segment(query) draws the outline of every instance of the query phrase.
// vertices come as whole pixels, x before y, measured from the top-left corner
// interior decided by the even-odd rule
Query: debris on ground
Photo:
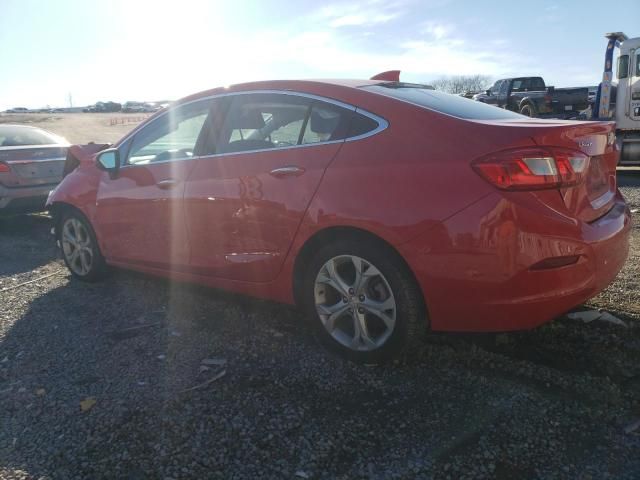
[[[199,389],[209,385],[210,384],[218,380],[224,376],[226,375],[226,370],[223,370],[211,378],[207,380],[192,387],[182,390],[181,393],[183,393]]]
[[[96,403],[97,403],[97,399],[94,397],[88,397],[86,398],[80,402],[80,407],[82,412],[85,412],[93,408]]]
[[[569,319],[581,321],[585,323],[590,323],[596,321],[601,321],[606,322],[620,326],[624,327],[628,327],[628,324],[622,320],[608,312],[603,310],[584,310],[582,311],[572,312],[566,315]]]
[[[640,419],[637,419],[637,420],[627,425],[624,430],[626,434],[630,434],[635,432],[640,429]]]
[[[201,361],[201,364],[205,366],[222,366],[226,364],[227,360],[224,358],[206,358]]]

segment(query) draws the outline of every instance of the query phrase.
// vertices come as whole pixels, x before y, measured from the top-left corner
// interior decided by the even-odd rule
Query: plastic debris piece
[[[603,321],[604,321],[625,327],[625,329],[629,325],[624,321],[617,317],[609,313],[610,312],[603,311],[602,314],[598,320]]]
[[[630,434],[640,429],[640,419],[638,419],[628,425],[624,428],[625,433]]]
[[[567,317],[574,320],[579,320],[585,323],[589,323],[601,317],[601,312],[594,310],[586,310],[584,311],[574,312],[567,314]]]
[[[227,361],[226,359],[222,358],[206,358],[208,359],[203,359],[201,362],[202,365],[209,366],[219,366],[226,365]]]
[[[202,388],[216,381],[226,375],[226,370],[223,370],[211,378],[201,383],[189,388],[182,390],[181,393],[183,393],[191,391]]]
[[[95,397],[88,397],[86,398],[80,402],[80,407],[82,412],[85,412],[91,409],[96,404],[97,400]]]

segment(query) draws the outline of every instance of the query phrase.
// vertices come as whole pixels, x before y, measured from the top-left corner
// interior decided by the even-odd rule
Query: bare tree
[[[491,79],[488,75],[475,74],[477,75],[466,75],[442,77],[429,82],[435,89],[454,94],[460,94],[470,92],[479,92],[485,90],[490,85]]]

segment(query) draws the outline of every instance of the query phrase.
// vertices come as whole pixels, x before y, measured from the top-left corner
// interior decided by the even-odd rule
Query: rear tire
[[[520,112],[521,114],[532,118],[536,117],[536,112],[533,106],[529,104],[526,104],[521,107]]]
[[[101,253],[93,228],[87,218],[77,210],[68,210],[62,213],[57,230],[57,235],[65,264],[73,276],[83,281],[94,282],[104,277],[108,268]]]
[[[387,362],[401,355],[413,352],[421,345],[427,330],[427,317],[422,294],[412,274],[400,256],[383,243],[368,238],[350,237],[337,240],[321,248],[312,256],[304,273],[302,285],[302,297],[303,307],[316,336],[324,346],[355,362],[374,364]]]

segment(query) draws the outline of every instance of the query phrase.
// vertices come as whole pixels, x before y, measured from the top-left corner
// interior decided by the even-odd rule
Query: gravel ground
[[[116,272],[100,284],[83,284],[69,278],[49,238],[47,217],[30,216],[0,222],[0,479],[53,478],[67,479],[300,478],[452,478],[568,478],[573,479],[640,478],[640,405],[640,294],[638,289],[640,245],[640,228],[634,227],[631,257],[618,279],[608,290],[591,301],[592,306],[607,309],[630,324],[629,328],[598,321],[586,324],[564,317],[531,332],[495,335],[431,335],[418,358],[384,367],[366,367],[349,364],[325,352],[302,327],[300,315],[291,308],[125,272]],[[640,208],[640,171],[620,173],[620,183],[633,208]]]

